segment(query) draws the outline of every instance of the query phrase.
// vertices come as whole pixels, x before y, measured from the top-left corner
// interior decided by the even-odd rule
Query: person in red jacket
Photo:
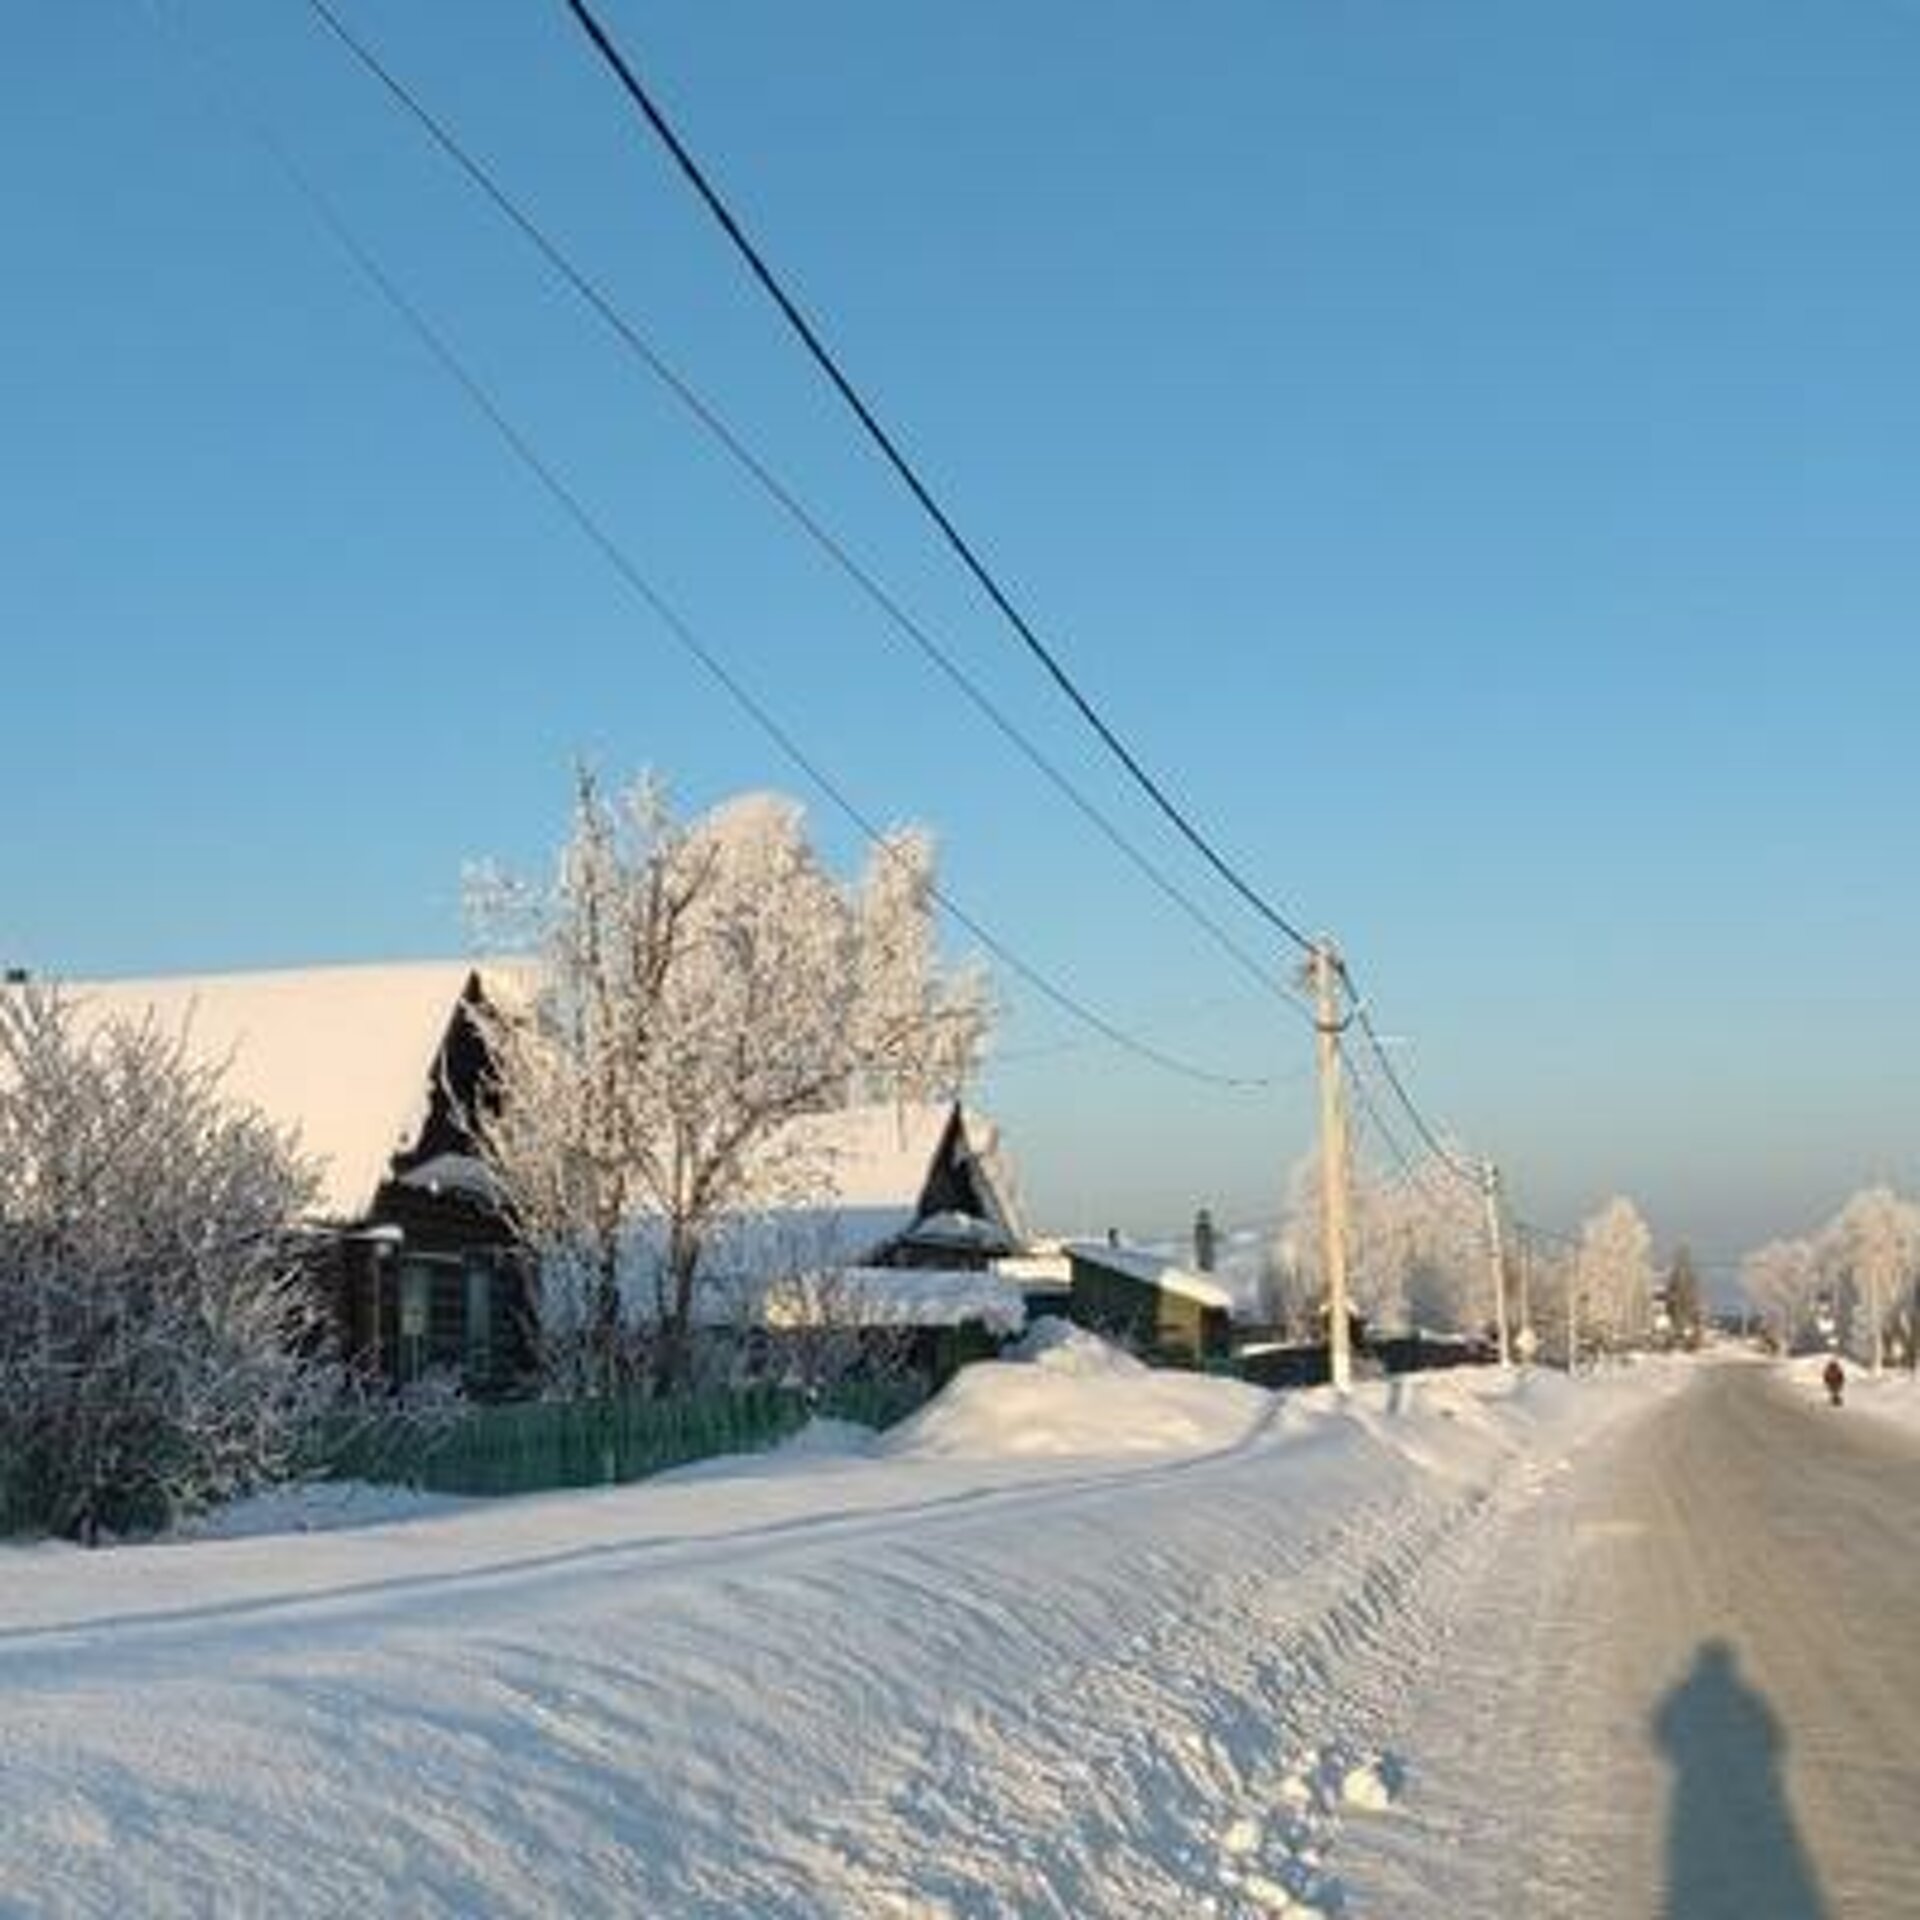
[[[1841,1405],[1845,1378],[1844,1368],[1837,1356],[1829,1359],[1821,1377],[1828,1392],[1831,1404],[1837,1407]]]

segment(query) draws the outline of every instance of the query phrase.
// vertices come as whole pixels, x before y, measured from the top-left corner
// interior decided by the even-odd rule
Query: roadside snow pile
[[[1237,1382],[1148,1367],[1082,1329],[1054,1332],[1043,1323],[1023,1344],[1024,1358],[975,1364],[963,1370],[930,1404],[884,1437],[881,1451],[894,1460],[1106,1457],[1200,1452],[1231,1447],[1245,1441],[1275,1405],[1269,1393]]]
[[[1514,1384],[1486,1374],[1279,1397],[1224,1381],[1158,1373],[1055,1333],[1029,1359],[976,1368],[866,1459],[857,1434],[822,1430],[803,1452],[623,1488],[471,1504],[402,1524],[61,1554],[0,1549],[0,1913],[643,1913],[795,1920],[837,1915],[1314,1916],[1346,1905],[1336,1849],[1357,1822],[1397,1819],[1399,1725],[1414,1678],[1443,1658],[1458,1596],[1490,1545],[1489,1518],[1528,1498],[1592,1436],[1658,1401],[1666,1385],[1652,1369],[1606,1382]]]
[[[1057,1373],[1083,1376],[1142,1375],[1149,1371],[1142,1361],[1092,1332],[1060,1317],[1046,1316],[1036,1320],[1021,1339],[1006,1349],[1003,1358],[1035,1365]]]
[[[769,1448],[748,1452],[716,1455],[655,1473],[640,1484],[655,1488],[710,1481],[818,1477],[872,1460],[880,1448],[880,1437],[871,1427],[844,1419],[815,1416],[806,1425]]]

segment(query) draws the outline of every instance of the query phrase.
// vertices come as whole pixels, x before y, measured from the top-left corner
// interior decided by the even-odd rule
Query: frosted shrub
[[[331,1377],[324,1366],[322,1308],[289,1229],[313,1198],[313,1179],[286,1139],[259,1116],[222,1100],[219,1070],[190,1062],[183,1037],[147,1024],[89,1023],[80,1004],[35,984],[0,992],[0,1527],[81,1537],[150,1528],[288,1472]]]

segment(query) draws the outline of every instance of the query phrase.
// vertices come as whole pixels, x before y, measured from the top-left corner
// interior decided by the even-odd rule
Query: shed
[[[1097,1242],[1070,1242],[1065,1249],[1071,1275],[1070,1315],[1075,1322],[1148,1356],[1195,1367],[1226,1359],[1230,1348],[1231,1296],[1217,1283],[1166,1258],[1141,1250]]]

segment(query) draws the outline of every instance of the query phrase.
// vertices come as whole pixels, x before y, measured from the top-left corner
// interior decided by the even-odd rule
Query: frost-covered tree
[[[1883,1185],[1857,1191],[1819,1233],[1815,1242],[1817,1266],[1844,1308],[1855,1351],[1877,1374],[1884,1364],[1888,1320],[1920,1269],[1920,1208]]]
[[[1349,1299],[1354,1310],[1376,1328],[1416,1326],[1442,1332],[1482,1332],[1492,1319],[1491,1280],[1480,1200],[1474,1189],[1436,1157],[1393,1175],[1358,1167],[1350,1177],[1348,1220]],[[1319,1157],[1312,1151],[1294,1166],[1289,1179],[1288,1212],[1268,1268],[1294,1322],[1303,1323],[1323,1312],[1325,1293]]]
[[[1648,1326],[1654,1272],[1651,1257],[1651,1233],[1632,1201],[1615,1196],[1581,1225],[1574,1278],[1583,1330],[1588,1328],[1604,1348],[1615,1351],[1643,1340]]]
[[[1476,1188],[1461,1178],[1458,1168],[1435,1157],[1418,1164],[1395,1185],[1394,1197],[1404,1220],[1401,1242],[1405,1264],[1402,1288],[1411,1325],[1433,1331],[1481,1334],[1493,1326],[1497,1314],[1482,1197]]]
[[[918,828],[892,832],[872,850],[856,907],[857,969],[856,1094],[862,1099],[912,1101],[955,1096],[977,1064],[992,1012],[983,976],[972,969],[949,975],[941,966],[935,940],[935,861],[932,837]]]
[[[1529,1239],[1522,1252],[1528,1276],[1529,1309],[1541,1356],[1549,1363],[1575,1369],[1588,1331],[1579,1292],[1577,1252],[1556,1237],[1551,1240]]]
[[[525,1004],[483,1009],[479,1017],[495,1068],[477,1130],[513,1221],[542,1261],[542,1317],[550,1370],[607,1384],[641,1374],[670,1385],[686,1378],[701,1258],[721,1223],[819,1193],[831,1170],[808,1162],[790,1123],[882,1086],[904,1097],[936,1083],[955,1088],[971,1066],[987,1021],[978,983],[946,977],[932,955],[930,856],[918,835],[882,847],[863,893],[843,886],[817,859],[795,802],[751,795],[683,826],[651,781],[611,798],[586,771],[577,780],[573,827],[552,890],[536,895],[483,877],[479,906],[495,926],[503,906],[536,938],[539,955]],[[630,1313],[636,1283],[650,1282],[650,1298]]]
[[[1663,1290],[1669,1337],[1674,1345],[1689,1350],[1697,1348],[1701,1338],[1705,1307],[1702,1285],[1689,1248],[1683,1244],[1676,1250],[1663,1283]]]
[[[1349,1172],[1347,1220],[1347,1275],[1349,1309],[1373,1326],[1399,1325],[1405,1317],[1398,1222],[1384,1198],[1383,1183],[1357,1168]],[[1327,1290],[1319,1153],[1316,1148],[1297,1161],[1289,1174],[1286,1216],[1277,1242],[1275,1270],[1284,1293],[1288,1317],[1298,1332],[1315,1338],[1324,1334]]]
[[[1744,1293],[1782,1350],[1791,1350],[1810,1319],[1819,1282],[1819,1260],[1813,1243],[1805,1237],[1773,1240],[1747,1254],[1741,1262],[1740,1279]]]
[[[83,1538],[156,1525],[289,1471],[333,1376],[322,1364],[322,1307],[290,1231],[314,1195],[314,1180],[285,1135],[222,1096],[220,1070],[191,1059],[186,1037],[148,1023],[94,1022],[57,988],[29,985],[0,991],[0,1522]]]

